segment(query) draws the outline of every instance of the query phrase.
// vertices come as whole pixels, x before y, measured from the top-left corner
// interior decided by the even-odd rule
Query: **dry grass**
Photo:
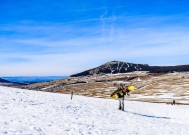
[[[131,100],[149,102],[167,102],[164,100],[171,101],[175,98],[178,103],[187,102],[189,103],[189,74],[187,73],[180,73],[158,74],[151,74],[147,73],[133,72],[134,73],[129,73],[112,75],[108,75],[84,77],[80,77],[64,79],[50,82],[40,83],[29,85],[22,87],[23,88],[34,90],[38,90],[50,92],[54,92],[66,94],[70,94],[72,91],[77,95],[105,98],[110,98],[110,94],[115,90],[117,89],[114,84],[117,83],[122,83],[129,84],[133,83],[135,85],[136,89],[135,91],[131,92],[131,96],[127,98],[127,100]],[[167,95],[175,95],[173,96],[163,97],[161,96],[165,96]]]

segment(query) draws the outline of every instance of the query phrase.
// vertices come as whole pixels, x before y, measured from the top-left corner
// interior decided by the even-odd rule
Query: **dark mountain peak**
[[[135,71],[148,71],[150,67],[146,64],[138,64],[130,63],[119,61],[112,61],[108,62],[98,67],[82,72],[71,76],[71,77],[84,76],[90,75],[103,74],[110,74],[125,73]]]
[[[100,66],[83,72],[76,74],[72,75],[71,77],[85,76],[89,75],[110,74],[124,73],[136,71],[147,71],[153,73],[163,73],[180,72],[189,72],[189,65],[170,66],[150,66],[147,64],[137,64],[125,62],[119,61],[110,61]]]
[[[111,65],[119,65],[124,64],[135,65],[139,65],[150,66],[147,64],[136,64],[127,62],[117,61],[111,61],[106,63],[103,65],[108,65],[106,64]]]
[[[122,63],[126,63],[128,62],[116,61],[110,61],[104,64],[115,64]]]

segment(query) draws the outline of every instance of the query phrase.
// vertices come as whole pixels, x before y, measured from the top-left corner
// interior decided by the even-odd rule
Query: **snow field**
[[[118,111],[118,101],[109,99],[92,98],[73,95],[73,100],[70,100],[70,95],[66,95],[36,91],[23,90],[19,89],[4,87],[0,87],[0,134],[2,135],[6,134],[11,135],[91,135],[160,135],[188,135],[189,131],[188,129],[189,125],[189,106],[171,106],[163,104],[146,103],[142,102],[125,101],[125,111]]]

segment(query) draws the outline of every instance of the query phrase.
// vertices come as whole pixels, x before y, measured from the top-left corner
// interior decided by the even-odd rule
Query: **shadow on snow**
[[[146,117],[150,118],[163,119],[172,119],[168,117],[161,117],[157,116],[149,115],[142,114],[133,112],[125,111],[126,112],[132,114]]]

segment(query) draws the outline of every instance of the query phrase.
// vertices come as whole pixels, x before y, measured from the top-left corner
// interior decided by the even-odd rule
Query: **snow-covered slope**
[[[175,106],[160,104],[126,101],[125,104],[125,112],[118,110],[118,101],[109,99],[92,98],[90,97],[74,96],[72,101],[70,99],[70,95],[57,94],[53,93],[48,93],[36,91],[30,91],[4,87],[0,87],[0,135],[6,134],[11,135],[19,134],[26,135],[24,134],[41,135],[86,135],[90,134],[95,135],[166,135],[188,135],[189,119],[189,107],[184,105],[180,106],[175,105]]]

